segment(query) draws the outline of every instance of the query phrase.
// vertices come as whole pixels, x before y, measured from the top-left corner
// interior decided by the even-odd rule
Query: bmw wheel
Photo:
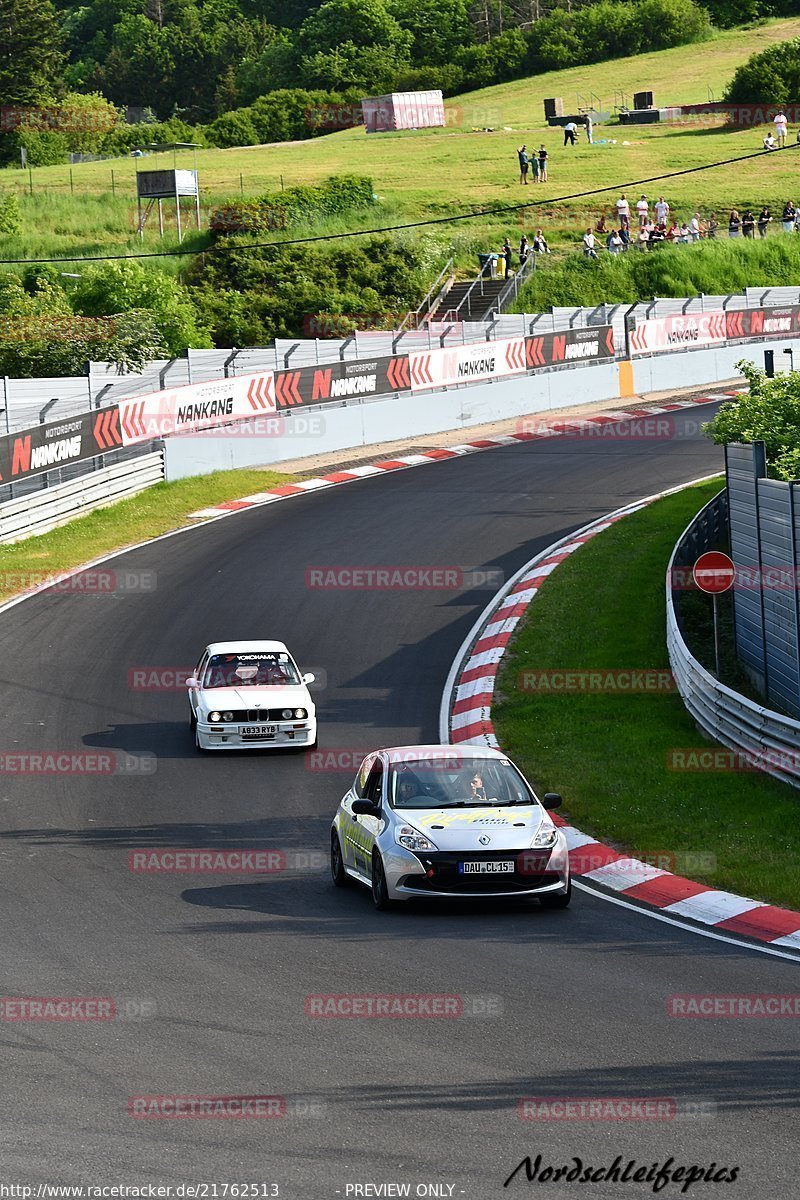
[[[571,881],[569,881],[566,893],[560,895],[556,894],[542,895],[539,899],[542,907],[550,909],[564,909],[569,906],[571,899]]]
[[[345,870],[339,837],[336,831],[332,829],[331,836],[331,853],[330,857],[331,875],[333,883],[337,887],[343,888],[349,885],[350,880]]]
[[[388,886],[381,856],[379,852],[375,849],[372,860],[372,895],[375,908],[379,911],[386,911],[393,907],[392,902],[389,897]]]

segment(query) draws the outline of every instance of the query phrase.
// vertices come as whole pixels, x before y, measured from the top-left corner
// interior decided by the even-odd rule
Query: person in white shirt
[[[649,217],[649,204],[646,195],[642,194],[640,200],[636,203],[636,207],[638,215],[639,225],[640,228],[646,225]]]
[[[764,150],[769,151],[774,150],[778,148],[778,144],[770,131],[763,139],[763,146]]]
[[[655,206],[656,220],[657,224],[660,225],[666,226],[670,209],[669,205],[665,200],[663,196],[660,196]]]
[[[701,230],[699,214],[695,213],[692,218],[689,225],[689,232],[691,241],[695,242],[698,241],[701,235]]]
[[[564,147],[568,144],[574,145],[576,140],[577,126],[574,121],[570,120],[564,127]]]
[[[591,228],[588,228],[583,238],[583,252],[585,257],[597,259],[596,247],[596,240]]]
[[[616,203],[617,216],[618,216],[620,225],[627,228],[629,226],[630,212],[629,202],[623,193]]]
[[[779,148],[784,146],[788,128],[788,119],[783,111],[780,109],[774,118],[775,134]]]

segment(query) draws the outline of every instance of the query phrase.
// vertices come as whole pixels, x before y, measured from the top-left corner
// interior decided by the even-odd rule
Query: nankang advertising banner
[[[726,334],[729,341],[757,337],[776,337],[797,335],[800,330],[800,306],[791,306],[784,308],[755,308],[726,311]]]
[[[119,405],[122,439],[125,446],[178,433],[188,433],[201,428],[232,423],[256,416],[272,415],[276,411],[273,371],[232,377],[169,389],[122,401]]]
[[[526,337],[526,364],[529,369],[567,364],[582,361],[597,361],[614,359],[615,353],[613,327],[608,325],[580,328]]]
[[[441,387],[502,377],[524,372],[526,368],[525,339],[519,338],[466,344],[454,347],[410,354],[411,389],[416,390]]]
[[[122,446],[118,406],[112,405],[99,410],[53,421],[11,434],[0,437],[0,482],[10,483],[94,457]]]
[[[278,411],[306,405],[331,403],[354,398],[393,393],[409,389],[409,356],[400,356],[331,363],[275,372],[275,396]]]
[[[722,345],[726,340],[726,311],[714,310],[709,312],[685,314],[675,314],[665,317],[649,319],[637,324],[630,334],[630,355],[651,354]]]

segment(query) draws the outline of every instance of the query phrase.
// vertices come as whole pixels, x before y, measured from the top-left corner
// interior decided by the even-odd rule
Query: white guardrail
[[[716,496],[689,524],[673,550],[666,578],[667,644],[670,664],[678,690],[688,711],[703,732],[726,747],[742,754],[743,763],[765,772],[795,787],[800,787],[800,722],[756,703],[721,683],[693,657],[681,634],[673,598],[673,581],[684,542],[691,537],[696,526],[703,523],[707,510],[717,502]]]
[[[50,530],[92,510],[136,494],[165,478],[163,449],[86,474],[66,483],[45,488],[40,493],[30,494],[4,503],[0,508],[0,544],[9,544]]]

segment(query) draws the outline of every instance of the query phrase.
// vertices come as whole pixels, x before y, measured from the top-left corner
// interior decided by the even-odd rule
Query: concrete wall
[[[620,397],[619,364],[612,363],[542,372],[501,381],[427,393],[416,393],[338,406],[332,405],[307,408],[268,423],[266,434],[237,432],[233,427],[227,436],[198,435],[165,439],[166,475],[169,480],[235,467],[274,464],[303,456],[366,446],[382,442],[473,427],[487,422]]]

